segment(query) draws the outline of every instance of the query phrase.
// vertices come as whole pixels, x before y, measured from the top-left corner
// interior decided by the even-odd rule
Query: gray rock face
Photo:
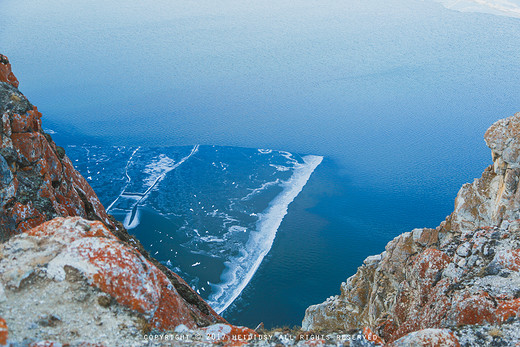
[[[13,175],[6,161],[2,155],[0,155],[0,187],[5,187],[0,190],[0,208],[4,207],[6,201],[13,197],[13,192],[10,193],[8,189],[7,189],[10,185],[13,180]]]
[[[520,168],[520,118],[518,113],[515,116],[499,120],[488,129],[485,135],[485,140],[488,146],[492,150],[493,160],[498,167],[505,165],[510,168]]]

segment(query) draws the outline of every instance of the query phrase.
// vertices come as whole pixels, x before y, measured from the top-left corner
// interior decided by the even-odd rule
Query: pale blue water
[[[436,226],[451,210],[457,189],[480,174],[491,158],[482,137],[488,125],[519,110],[520,81],[520,19],[483,13],[451,11],[432,1],[404,0],[374,1],[195,1],[127,1],[1,0],[0,50],[10,58],[21,89],[44,114],[44,125],[70,137],[62,139],[62,145],[84,141],[112,146],[191,146],[195,144],[277,149],[326,157],[290,207],[278,231],[271,250],[238,301],[225,312],[231,320],[252,325],[259,320],[274,324],[294,324],[300,322],[305,307],[339,291],[339,283],[352,274],[365,256],[382,251],[385,243],[396,235],[413,227]]]

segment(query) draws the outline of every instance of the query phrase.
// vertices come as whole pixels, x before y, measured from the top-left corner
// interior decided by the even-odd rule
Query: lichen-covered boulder
[[[10,330],[10,340],[21,341],[25,339],[50,340],[66,343],[84,341],[100,343],[106,340],[142,338],[142,334],[152,329],[161,330],[172,330],[181,325],[194,329],[225,321],[207,306],[201,311],[199,303],[195,304],[185,299],[178,289],[185,290],[183,286],[172,282],[165,273],[132,247],[122,242],[101,222],[84,220],[78,216],[51,220],[22,234],[14,236],[0,246],[0,290],[4,299],[0,298],[0,317],[4,318]]]

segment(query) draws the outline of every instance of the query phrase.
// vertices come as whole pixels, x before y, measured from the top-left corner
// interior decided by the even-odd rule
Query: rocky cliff
[[[386,341],[403,346],[425,345],[463,345],[480,346],[495,343],[499,345],[515,345],[520,339],[520,112],[511,117],[497,122],[485,133],[485,140],[492,152],[493,164],[486,169],[481,178],[463,186],[456,197],[454,212],[436,229],[417,229],[398,236],[386,245],[386,251],[379,255],[368,257],[354,275],[341,284],[341,294],[307,309],[303,323],[304,330],[345,331],[367,327]]]
[[[177,275],[151,257],[137,240],[127,233],[120,223],[108,214],[87,182],[75,169],[62,148],[56,145],[50,136],[42,130],[40,113],[17,88],[19,84],[6,57],[0,54],[0,242],[0,293],[0,345],[5,344],[8,328],[10,341],[52,340],[64,343],[101,342],[111,345],[126,345],[117,339],[133,337],[151,330],[170,330],[180,325],[194,329],[225,322]]]
[[[74,169],[63,148],[56,145],[50,136],[42,130],[40,113],[17,88],[19,83],[12,71],[8,58],[0,54],[0,221],[0,241],[9,238],[11,235],[25,231],[46,221],[59,216],[79,216],[92,220],[99,220],[112,229],[118,229],[117,223],[106,214],[105,210],[92,189],[81,175]]]

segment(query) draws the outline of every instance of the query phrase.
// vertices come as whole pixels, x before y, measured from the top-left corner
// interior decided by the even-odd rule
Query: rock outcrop
[[[118,224],[108,216],[93,190],[86,181],[74,168],[63,148],[56,145],[50,136],[42,130],[40,113],[17,88],[19,83],[11,70],[11,66],[6,56],[0,55],[0,219],[0,241],[5,240],[14,234],[26,231],[46,221],[59,216],[79,216],[92,220],[99,220],[112,229],[118,229]]]
[[[209,306],[204,313],[197,304],[186,301],[164,273],[135,249],[123,243],[99,221],[88,221],[78,217],[54,219],[15,237],[0,245],[0,315],[7,323],[11,336],[16,340],[56,340],[62,343],[77,343],[84,341],[116,345],[127,339],[134,342],[152,329],[161,330],[173,330],[180,324],[192,329],[223,321]]]
[[[102,342],[108,345],[133,345],[120,342],[151,330],[164,331],[180,326],[192,329],[201,329],[216,323],[225,324],[225,320],[213,311],[210,306],[177,275],[149,255],[138,240],[134,239],[112,216],[108,215],[89,184],[75,169],[62,148],[56,145],[50,136],[42,130],[40,113],[17,88],[18,82],[6,57],[0,54],[0,243],[0,293],[0,345],[4,345],[9,332],[10,341],[41,341],[50,340],[63,343]]]
[[[435,229],[416,229],[398,236],[386,246],[386,251],[379,255],[368,257],[356,273],[341,285],[341,295],[329,298],[326,302],[307,308],[302,327],[307,330],[333,330],[346,331],[368,327],[386,341],[402,346],[422,345],[421,341],[430,338],[449,339],[452,345],[464,344],[473,345],[484,345],[493,340],[513,345],[520,341],[520,334],[505,334],[500,331],[520,331],[520,112],[512,117],[498,121],[485,134],[486,143],[491,148],[493,164],[485,170],[481,178],[463,186],[457,196],[453,213]]]

